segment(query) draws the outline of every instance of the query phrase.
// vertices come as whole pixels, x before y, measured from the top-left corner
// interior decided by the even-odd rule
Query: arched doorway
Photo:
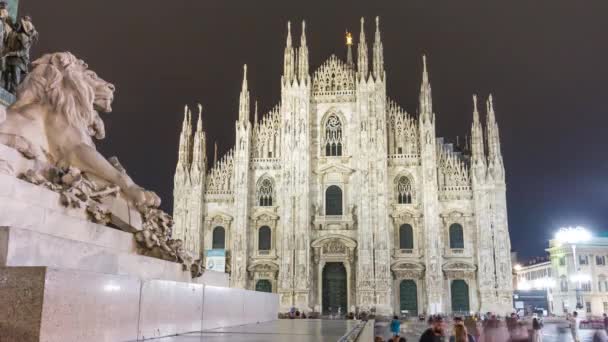
[[[409,279],[407,280],[402,280],[400,284],[400,311],[406,310],[409,314],[414,315],[418,315],[417,298],[417,288],[416,284],[414,280]]]
[[[462,313],[470,311],[469,306],[469,289],[467,283],[463,280],[457,279],[452,281],[451,286],[451,296],[452,312],[458,312]]]
[[[343,263],[339,262],[328,262],[323,269],[322,276],[322,299],[323,309],[322,307],[323,314],[337,313],[339,307],[342,314],[347,313],[347,274]]]
[[[266,292],[271,293],[272,291],[272,285],[270,281],[266,279],[261,279],[257,281],[256,285],[255,290],[261,292]]]

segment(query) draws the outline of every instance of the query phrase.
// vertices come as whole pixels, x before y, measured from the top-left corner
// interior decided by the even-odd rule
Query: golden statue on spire
[[[347,29],[346,34],[346,45],[350,46],[353,45],[353,40],[351,32],[350,33]]]

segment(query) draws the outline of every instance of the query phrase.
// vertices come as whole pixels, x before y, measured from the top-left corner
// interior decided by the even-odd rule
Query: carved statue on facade
[[[7,90],[12,93],[16,92],[18,86],[21,82],[23,75],[27,74],[30,62],[30,48],[37,39],[38,34],[29,16],[24,16],[18,23],[14,25],[13,30],[8,34],[4,45],[3,56],[5,66],[5,70],[3,74],[4,83]]]

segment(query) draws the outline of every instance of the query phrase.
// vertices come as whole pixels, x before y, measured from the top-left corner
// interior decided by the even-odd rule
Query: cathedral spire
[[[192,163],[191,168],[191,173],[193,176],[193,182],[200,182],[203,176],[206,169],[206,141],[205,134],[203,130],[202,119],[202,105],[198,103],[198,111],[199,109],[196,131],[194,136],[193,151]]]
[[[256,99],[254,109],[254,126],[257,126],[258,122],[258,103]]]
[[[239,122],[246,123],[244,122],[249,122],[250,114],[250,101],[248,88],[247,81],[247,65],[245,64],[243,68],[243,77],[242,88],[239,101]]]
[[[298,76],[300,81],[302,81],[308,77],[309,69],[309,61],[308,50],[306,42],[305,25],[305,21],[302,21],[302,32],[300,42],[300,47],[298,51],[299,54],[298,59]]]
[[[422,80],[419,98],[419,111],[421,120],[433,120],[434,115],[432,109],[432,103],[431,88],[428,75],[426,59],[426,55],[423,55],[423,71]]]
[[[184,112],[184,116],[182,126],[182,130],[180,134],[179,146],[178,155],[178,162],[177,169],[188,169],[190,165],[189,159],[190,149],[190,130],[191,128],[189,124],[189,109],[187,105],[185,105]]]
[[[353,61],[352,49],[353,41],[352,34],[347,29],[345,35],[346,40],[347,52],[347,65],[352,68],[354,64]]]
[[[217,162],[218,148],[217,141],[215,141],[214,144],[214,157],[213,162],[214,166],[215,166]]]
[[[487,126],[486,131],[488,143],[488,157],[489,161],[495,160],[501,163],[502,159],[500,144],[499,130],[498,125],[496,121],[494,109],[493,104],[493,99],[491,93],[486,103],[487,109]]]
[[[471,131],[471,150],[473,162],[474,165],[478,163],[485,164],[484,146],[483,137],[483,132],[478,110],[477,105],[477,97],[474,93],[473,98],[473,121]]]
[[[368,50],[367,48],[364,27],[364,19],[365,18],[361,17],[361,24],[359,41],[358,48],[358,56],[357,63],[359,78],[365,80],[367,79],[369,62],[368,61]]]
[[[284,53],[284,69],[283,76],[285,80],[289,83],[292,81],[295,74],[295,54],[294,50],[292,46],[291,25],[288,20],[287,27],[287,34],[286,45]]]
[[[382,79],[384,76],[384,67],[383,50],[383,46],[381,41],[380,28],[379,17],[376,17],[376,27],[374,44],[373,53],[373,70],[374,76],[376,80]]]

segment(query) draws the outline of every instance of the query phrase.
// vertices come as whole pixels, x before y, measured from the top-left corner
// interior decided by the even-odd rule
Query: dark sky
[[[332,53],[344,56],[343,33],[348,27],[358,39],[360,16],[366,16],[368,43],[373,37],[373,17],[380,15],[389,95],[411,113],[416,112],[421,72],[421,53],[428,55],[438,133],[451,139],[468,133],[471,121],[471,94],[477,93],[484,98],[493,92],[507,174],[509,223],[513,248],[523,256],[542,255],[547,239],[561,225],[585,225],[597,232],[606,229],[608,198],[608,161],[606,154],[608,71],[608,1],[524,0],[502,1],[375,1],[323,1],[284,1],[106,0],[102,1],[64,0],[57,1],[21,0],[20,15],[31,14],[41,39],[33,51],[34,58],[45,52],[71,51],[118,88],[113,113],[105,116],[107,138],[98,145],[106,156],[117,155],[138,183],[161,194],[164,209],[172,210],[172,188],[183,105],[202,102],[209,146],[218,140],[220,155],[233,145],[243,64],[248,63],[251,95],[259,100],[260,112],[265,112],[279,102],[286,20],[292,20],[298,42],[300,21],[305,18],[312,71]]]

